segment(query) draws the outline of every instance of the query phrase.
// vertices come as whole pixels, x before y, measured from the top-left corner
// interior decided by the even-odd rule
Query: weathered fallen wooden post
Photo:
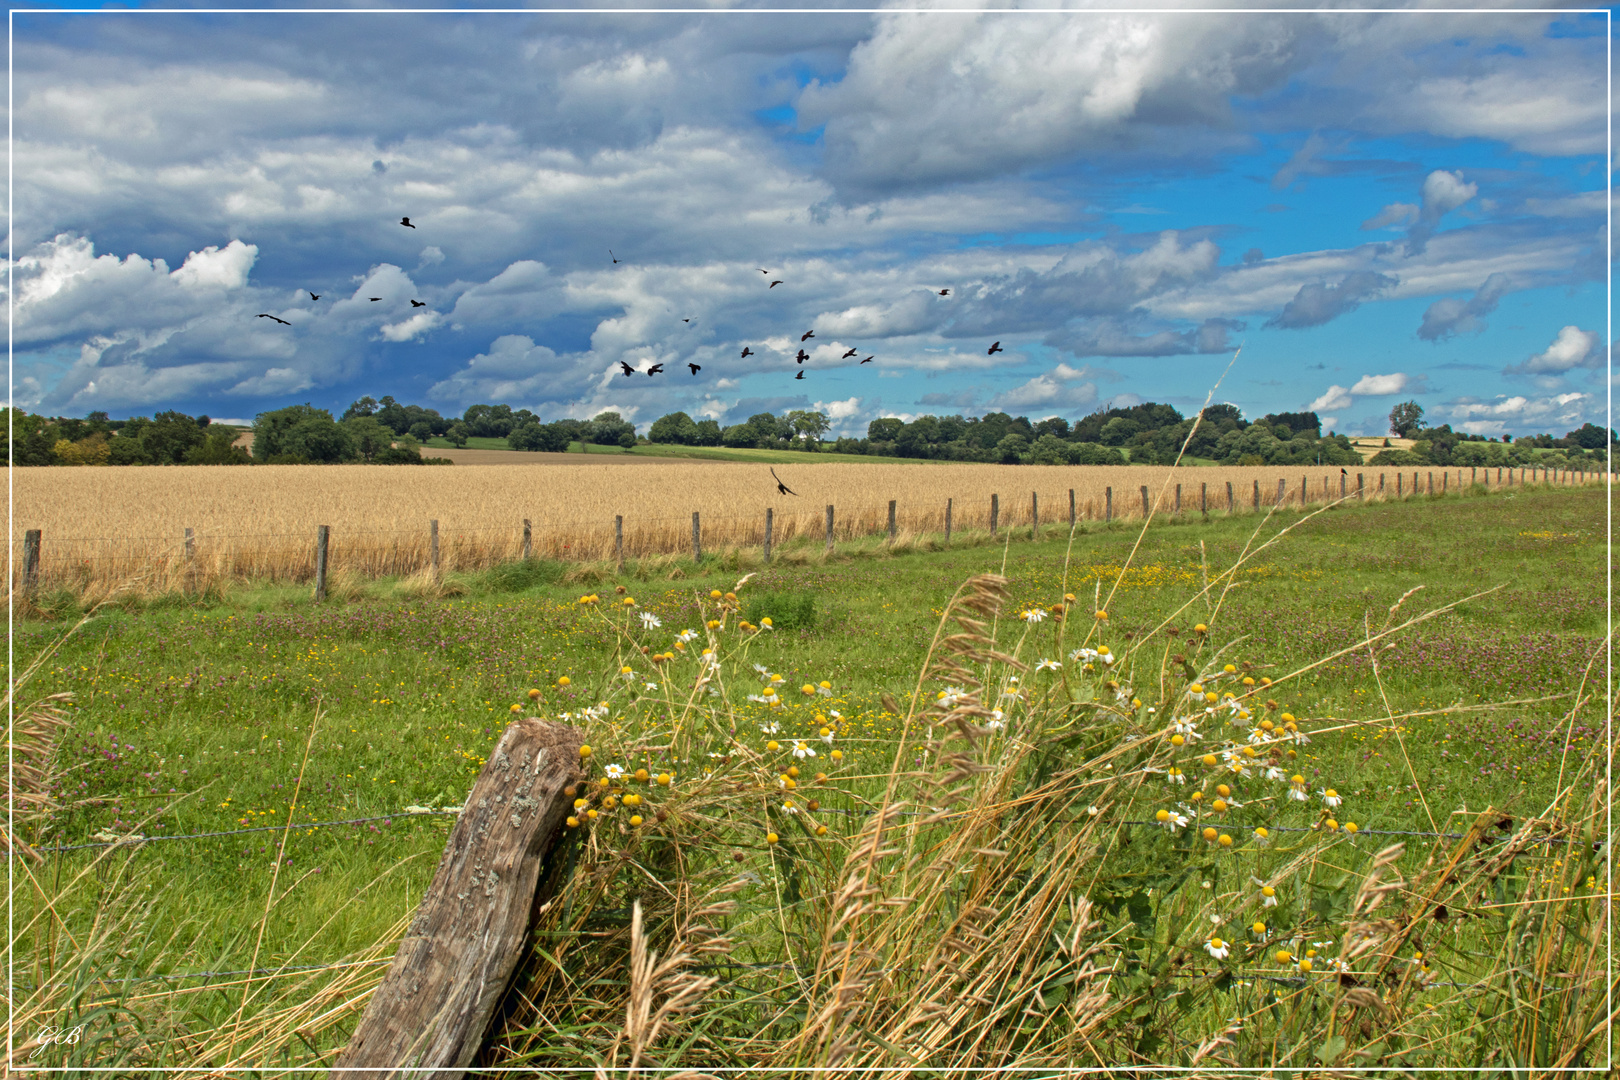
[[[373,1080],[398,1073],[466,1069],[479,1051],[497,1007],[522,957],[533,913],[558,885],[567,837],[563,826],[571,802],[563,791],[579,775],[581,732],[566,725],[530,718],[510,724],[478,778],[452,833],[430,888],[351,1039],[329,1074],[335,1080]]]

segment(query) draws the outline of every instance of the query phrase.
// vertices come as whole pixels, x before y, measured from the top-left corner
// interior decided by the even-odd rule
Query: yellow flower
[[[1223,666],[1223,671],[1228,674],[1236,672],[1236,668],[1233,664],[1228,664]]]
[[[560,687],[565,687],[571,685],[571,679],[565,675],[559,677],[556,681],[556,685]]]
[[[1108,613],[1104,610],[1100,610],[1095,613],[1095,616],[1098,621],[1108,621]]]
[[[1197,803],[1203,800],[1204,796],[1202,791],[1194,791],[1190,796],[1191,801]]]
[[[621,667],[621,674],[629,675],[633,673],[633,669],[630,665],[625,665]]]
[[[1205,702],[1208,704],[1215,704],[1218,700],[1217,695],[1213,692],[1209,692],[1204,695]]]
[[[586,811],[586,817],[591,820],[596,820],[599,815],[598,811],[594,809],[590,809]]]
[[[1214,767],[1217,763],[1218,760],[1214,754],[1205,754],[1201,760],[1206,767]]]
[[[735,602],[737,599],[736,593],[728,592],[724,594],[724,599],[729,602]]]
[[[844,755],[842,751],[834,749],[830,755],[831,759],[836,762],[841,761]]]
[[[510,707],[510,712],[515,715],[521,715],[522,711],[522,705],[514,703]]]
[[[1325,819],[1324,826],[1330,831],[1335,831],[1338,829],[1338,825],[1337,821],[1331,818]]]
[[[779,836],[774,832],[768,832],[766,835],[766,843],[773,845],[779,842]]]
[[[528,698],[532,701],[538,700],[541,695],[541,691],[536,688],[531,688],[527,693]]]
[[[669,786],[673,778],[667,773],[660,773],[656,778],[656,783],[660,786]]]
[[[637,781],[646,782],[649,778],[649,774],[647,770],[643,768],[639,768],[634,772],[634,777]]]
[[[1189,685],[1188,690],[1190,694],[1197,695],[1204,693],[1204,689],[1201,683],[1194,682]]]
[[[575,816],[569,816],[566,820],[567,827],[572,828],[578,827],[580,823],[579,818]]]
[[[1255,680],[1251,677],[1246,677],[1242,680],[1242,684],[1246,686],[1255,686]]]
[[[631,597],[627,596],[623,599],[622,603],[624,607],[632,607],[636,606],[636,601]]]
[[[623,801],[626,806],[634,807],[639,805],[641,801],[641,797],[636,794],[628,794],[623,797]]]
[[[818,825],[815,830],[815,835],[819,837],[827,835],[828,829],[826,825]]]
[[[1208,628],[1204,623],[1195,624],[1194,632],[1198,634],[1205,634],[1208,632]]]
[[[1217,812],[1224,812],[1228,807],[1227,803],[1223,800],[1217,797],[1212,804],[1212,809]]]
[[[720,589],[713,589],[710,593],[710,597],[717,600],[722,598],[723,595]]]
[[[766,750],[774,752],[780,749],[779,743],[774,740],[769,740],[766,745]]]
[[[1217,794],[1223,798],[1229,797],[1232,794],[1230,788],[1225,784],[1218,784],[1216,790]]]
[[[1204,840],[1208,842],[1214,842],[1218,835],[1217,830],[1212,827],[1205,827],[1201,833]]]
[[[801,687],[801,693],[807,696],[815,696],[815,686],[812,684],[806,684]]]
[[[588,744],[580,746],[579,751],[579,755],[582,759],[591,757],[592,749]]]
[[[1218,838],[1219,845],[1223,847],[1231,847],[1233,843],[1233,840],[1231,836],[1226,834],[1221,834]]]
[[[1184,745],[1185,741],[1184,737],[1180,733],[1172,735],[1170,741],[1173,746],[1178,747]]]
[[[1353,834],[1359,831],[1358,827],[1354,821],[1347,821],[1344,825],[1345,832],[1346,831]]]
[[[1275,954],[1274,958],[1278,964],[1285,965],[1292,962],[1293,956],[1286,950],[1278,950]]]
[[[1155,814],[1155,820],[1161,823],[1163,823],[1169,820],[1169,811],[1161,808]]]
[[[1299,961],[1298,970],[1303,973],[1309,973],[1313,967],[1312,961],[1307,958]]]
[[[709,620],[706,624],[707,628],[712,630],[719,628],[721,624],[719,620]]]
[[[1251,931],[1257,935],[1264,935],[1266,932],[1266,926],[1263,921],[1256,921],[1251,926]]]
[[[643,818],[639,815],[632,815],[629,820],[629,824],[634,827],[639,826],[643,824]]]

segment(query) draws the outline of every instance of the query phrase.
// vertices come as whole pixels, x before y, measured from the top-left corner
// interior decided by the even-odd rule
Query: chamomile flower
[[[795,740],[792,752],[795,757],[802,760],[808,757],[812,758],[816,756],[816,751],[808,746],[801,740]]]
[[[659,684],[655,682],[648,682],[644,684],[646,692],[656,692],[659,688]]]
[[[1036,672],[1044,670],[1059,670],[1062,666],[1060,662],[1044,658],[1039,661],[1035,667]]]
[[[816,693],[820,696],[831,697],[833,693],[832,687],[830,681],[822,680],[816,686]]]
[[[760,725],[761,732],[767,735],[774,735],[779,733],[780,729],[779,725],[773,721],[768,721]]]
[[[689,629],[685,629],[681,634],[677,635],[676,640],[682,643],[686,643],[695,639],[698,635],[696,631]]]
[[[1298,774],[1294,774],[1290,779],[1290,790],[1288,796],[1291,800],[1302,801],[1308,801],[1308,795],[1305,786],[1304,778]]]
[[[1020,618],[1031,624],[1038,623],[1047,617],[1047,613],[1044,609],[1036,607],[1021,613]]]
[[[627,771],[623,766],[616,764],[608,764],[604,770],[609,780],[617,780],[621,779],[625,776]]]
[[[967,692],[959,687],[953,686],[939,692],[936,696],[937,703],[943,707],[948,708],[954,707]]]
[[[1098,659],[1100,655],[1097,650],[1083,647],[1073,650],[1069,655],[1069,660],[1077,662],[1084,662]]]
[[[1330,808],[1335,808],[1341,805],[1343,800],[1334,789],[1328,788],[1319,792],[1325,805]]]
[[[1219,937],[1213,937],[1206,942],[1204,947],[1211,956],[1218,960],[1224,960],[1229,954],[1230,950],[1227,944]]]
[[[827,727],[822,727],[819,731],[819,736],[828,746],[832,746],[835,736],[831,729]]]
[[[1284,770],[1277,766],[1273,765],[1268,767],[1265,771],[1265,778],[1270,781],[1284,781],[1288,778]]]
[[[1185,774],[1177,767],[1171,766],[1167,771],[1167,778],[1171,783],[1178,784],[1183,784],[1187,783]]]
[[[1186,827],[1189,823],[1189,819],[1181,813],[1160,808],[1155,814],[1155,819],[1157,823],[1167,828],[1173,835],[1181,828]]]
[[[639,617],[645,629],[650,630],[661,627],[662,623],[659,617],[648,611],[640,611]]]
[[[985,726],[992,731],[1001,731],[1005,729],[1006,725],[1003,710],[991,710],[991,715],[987,720]]]
[[[1191,719],[1182,718],[1176,720],[1172,726],[1172,731],[1183,736],[1185,742],[1195,742],[1202,738]]]

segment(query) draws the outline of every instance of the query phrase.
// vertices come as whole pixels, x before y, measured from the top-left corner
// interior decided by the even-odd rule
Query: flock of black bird
[[[794,377],[799,380],[806,378],[802,365],[811,357],[801,348],[796,353],[795,360],[802,367]],[[772,279],[770,270],[758,268],[760,273],[769,280],[768,291],[785,282],[781,279]],[[644,373],[650,377],[662,372],[664,367],[661,362],[650,366]],[[268,318],[282,325],[292,325],[288,321],[268,313],[260,313],[255,317]],[[638,370],[627,363],[619,361],[623,374],[628,378]],[[403,227],[417,229],[408,216],[402,216],[398,224]],[[998,340],[988,350],[988,356],[1003,351]],[[700,364],[686,363],[693,377],[702,369]],[[840,359],[847,359],[858,355],[859,350],[851,347]],[[746,345],[741,352],[742,360],[756,354]],[[811,329],[800,336],[801,344],[815,336]],[[411,303],[412,308],[426,307],[426,303],[412,298]],[[946,288],[938,290],[939,297],[948,297],[951,290]],[[858,365],[872,362],[876,355],[867,355]],[[321,295],[310,291],[311,302],[320,301]],[[608,249],[613,264],[618,265],[621,261]],[[368,297],[369,302],[379,302],[384,298]],[[682,323],[689,324],[693,322],[693,318],[682,318]]]

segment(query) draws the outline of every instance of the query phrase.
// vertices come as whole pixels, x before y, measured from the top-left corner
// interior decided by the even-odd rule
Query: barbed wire
[[[267,831],[291,831],[336,825],[365,823],[403,818],[448,814],[461,814],[461,809],[440,808],[427,810],[405,811],[365,818],[336,820],[289,825],[276,825],[252,827],[241,829],[177,835],[130,836],[108,841],[97,841],[79,844],[48,847],[29,846],[31,850],[38,852],[63,852],[98,847],[123,846],[137,846],[156,841],[173,841],[226,836]]]

